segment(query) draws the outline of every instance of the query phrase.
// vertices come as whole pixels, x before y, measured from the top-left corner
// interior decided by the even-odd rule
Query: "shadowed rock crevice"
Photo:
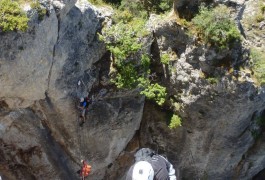
[[[57,29],[58,33],[56,39],[57,39],[54,45],[53,46],[52,57],[51,62],[52,60],[48,75],[47,81],[48,81],[47,89],[48,90],[44,91],[48,93],[49,92],[50,82],[51,75],[53,66],[55,60],[56,46],[59,42],[59,37],[60,39],[59,35],[60,29],[60,16],[59,14],[55,15],[57,16]]]

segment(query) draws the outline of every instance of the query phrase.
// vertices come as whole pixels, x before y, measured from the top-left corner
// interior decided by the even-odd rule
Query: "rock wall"
[[[86,159],[91,164],[93,169],[90,179],[102,179],[109,164],[113,162],[134,135],[134,131],[138,129],[141,121],[144,101],[142,97],[136,96],[136,92],[109,92],[112,88],[104,81],[109,69],[102,64],[110,62],[106,55],[105,45],[97,39],[97,34],[101,29],[102,22],[108,19],[113,9],[94,7],[85,0],[78,1],[41,1],[41,6],[46,8],[48,12],[43,20],[39,20],[35,10],[28,10],[28,14],[31,18],[27,32],[1,32],[0,52],[0,135],[0,176],[5,179],[78,179],[77,169],[79,171],[80,159]],[[77,122],[79,114],[76,107],[79,98],[88,95],[95,98],[86,115],[87,121],[81,129]],[[81,85],[76,84],[80,81]]]
[[[262,33],[257,35],[257,26],[249,26],[248,13],[256,8],[254,1],[214,1],[214,3],[223,3],[233,9],[233,14],[242,34],[245,38],[239,46],[231,51],[217,52],[196,43],[194,39],[185,34],[185,29],[178,23],[179,17],[192,18],[201,1],[175,1],[174,8],[180,17],[171,16],[162,20],[152,15],[147,25],[149,30],[153,32],[154,38],[150,51],[156,64],[154,68],[168,90],[169,97],[174,99],[178,108],[177,113],[183,118],[182,127],[170,131],[168,126],[172,113],[167,106],[161,108],[139,96],[137,91],[119,91],[109,83],[108,75],[110,64],[110,56],[103,43],[98,40],[97,33],[101,31],[102,23],[110,18],[113,9],[95,7],[84,0],[41,1],[41,5],[49,11],[42,21],[32,9],[27,14],[31,17],[28,32],[0,32],[0,175],[4,179],[78,179],[77,172],[81,159],[87,159],[92,166],[91,179],[124,179],[126,171],[133,162],[133,153],[141,147],[149,147],[167,156],[178,172],[179,179],[241,179],[262,178],[264,173],[265,157],[264,128],[257,126],[257,118],[264,117],[265,101],[264,89],[256,86],[248,73],[242,71],[237,77],[227,70],[241,63],[248,63],[248,50],[251,45],[263,48]],[[94,98],[89,108],[84,126],[80,128],[77,121],[79,113],[76,108],[79,98],[87,95]],[[171,73],[168,66],[162,66],[159,62],[161,53],[169,53],[171,58]],[[215,83],[207,81],[203,74],[211,74],[220,76]],[[225,65],[217,63],[222,60],[231,62]],[[264,27],[261,22],[259,28],[263,32]],[[256,140],[255,133],[261,136]],[[203,1],[209,4],[213,1]],[[81,85],[77,85],[80,80]]]
[[[251,74],[247,69],[236,71],[228,71],[240,65],[246,67],[249,63],[249,48],[254,47],[264,50],[261,35],[264,29],[263,21],[257,26],[252,17],[259,8],[254,1],[238,1],[214,1],[214,3],[222,3],[232,9],[232,14],[242,34],[242,42],[229,51],[217,51],[212,48],[197,43],[195,38],[185,36],[185,29],[178,22],[181,15],[164,17],[162,21],[159,16],[152,15],[148,23],[148,28],[153,32],[155,40],[152,46],[151,52],[156,52],[152,57],[159,61],[159,56],[164,53],[168,53],[171,57],[171,72],[167,71],[165,66],[162,81],[167,87],[169,97],[174,100],[175,110],[182,119],[182,126],[170,131],[168,127],[172,113],[167,107],[162,108],[150,102],[145,103],[143,118],[140,129],[127,147],[111,168],[109,174],[115,176],[111,179],[124,179],[124,173],[134,161],[132,156],[136,150],[142,147],[148,147],[167,157],[177,170],[180,179],[264,179],[264,163],[265,159],[264,148],[264,128],[257,124],[257,118],[264,118],[265,100],[265,94],[264,87],[259,87],[255,84]],[[182,8],[187,4],[198,6],[199,1],[175,1],[175,7]],[[216,78],[216,82],[210,82],[207,78],[207,73]],[[125,160],[129,163],[123,164],[123,169],[121,163]]]
[[[146,104],[143,117],[144,117],[138,139],[138,143],[140,147],[150,147],[167,156],[179,171],[180,179],[250,179],[264,170],[264,134],[262,129],[261,135],[258,139],[255,137],[257,116],[264,118],[264,88],[257,87],[253,82],[249,75],[242,71],[236,79],[233,74],[228,73],[228,69],[242,63],[248,64],[247,60],[249,45],[260,47],[259,42],[262,41],[259,35],[254,37],[260,40],[253,42],[252,33],[257,31],[257,27],[250,30],[244,23],[248,16],[249,9],[257,9],[253,2],[233,1],[222,2],[232,9],[233,9],[235,18],[242,26],[242,36],[247,28],[247,34],[240,45],[236,47],[229,52],[221,52],[217,53],[211,49],[195,44],[194,39],[186,40],[185,52],[183,53],[174,47],[183,47],[182,43],[178,43],[179,38],[165,38],[165,34],[169,37],[173,35],[171,28],[177,31],[182,31],[174,23],[176,20],[169,19],[157,26],[157,23],[154,33],[157,40],[160,51],[166,51],[178,54],[170,58],[175,62],[172,65],[174,69],[170,78],[170,82],[168,87],[175,100],[180,107],[178,114],[183,118],[183,126],[171,131],[167,126],[171,116],[169,112],[151,104]],[[202,74],[202,73],[220,75],[217,83],[212,84],[208,82]],[[228,58],[231,64],[223,64],[221,65],[217,62],[225,62]],[[264,178],[261,173],[257,177]],[[161,29],[165,30],[161,35]],[[179,32],[178,35],[183,33]]]

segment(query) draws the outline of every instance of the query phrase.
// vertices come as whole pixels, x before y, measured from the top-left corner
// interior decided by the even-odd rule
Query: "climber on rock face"
[[[81,170],[78,171],[79,174],[82,179],[82,180],[86,180],[84,179],[90,174],[91,170],[91,166],[90,165],[85,162],[87,161],[81,160],[82,165]]]
[[[172,165],[167,159],[160,155],[153,153],[155,152],[148,148],[143,148],[139,150],[138,150],[134,156],[135,156],[135,164],[131,166],[128,172],[127,173],[126,180],[177,180],[175,173],[175,170]]]
[[[88,97],[82,98],[84,97],[80,98],[80,102],[78,108],[80,111],[80,120],[81,118],[80,126],[82,126],[85,121],[85,114],[88,107],[90,101]]]

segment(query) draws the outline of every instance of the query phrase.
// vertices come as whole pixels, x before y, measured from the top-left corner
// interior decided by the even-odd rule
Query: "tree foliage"
[[[119,88],[126,88],[130,89],[138,87],[143,95],[150,99],[154,100],[157,104],[161,105],[165,102],[166,92],[166,88],[156,83],[151,83],[149,79],[150,71],[149,67],[151,62],[149,57],[143,50],[143,43],[141,42],[148,34],[144,27],[145,23],[144,19],[134,18],[131,20],[125,19],[124,21],[124,17],[119,17],[123,20],[109,28],[103,28],[103,35],[100,35],[100,39],[104,41],[107,45],[107,49],[111,52],[113,56],[112,65],[112,69],[115,69],[111,75],[111,81]]]
[[[123,21],[116,24],[109,28],[105,28],[103,31],[103,35],[100,35],[100,39],[104,41],[107,45],[107,49],[113,54],[113,60],[112,65],[116,70],[116,74],[112,75],[112,80],[118,88],[133,88],[137,86],[138,70],[145,69],[148,63],[147,57],[145,54],[142,63],[138,60],[135,54],[141,49],[143,45],[139,40],[145,35],[143,26],[145,22],[138,19],[136,19],[128,23]],[[140,63],[140,68],[139,66]]]
[[[206,43],[209,43],[222,49],[227,48],[228,48],[236,41],[240,40],[240,34],[235,24],[230,18],[230,14],[229,10],[226,6],[222,5],[220,5],[213,9],[209,9],[205,7],[201,7],[198,15],[194,17],[192,21],[195,26],[196,31],[198,36]]]
[[[119,9],[121,12],[125,10],[125,9],[129,11],[135,17],[143,17],[143,13],[145,15],[152,13],[157,13],[157,14],[166,12],[167,11],[171,10],[171,9],[173,5],[173,0],[87,0],[94,4],[99,5],[101,5],[105,3],[110,4]]]
[[[177,115],[174,114],[171,119],[169,126],[170,129],[173,129],[178,127],[181,126],[181,118]]]
[[[170,60],[170,56],[167,54],[162,54],[161,59],[161,63],[163,64],[167,64],[168,65]]]
[[[149,99],[155,100],[156,103],[161,106],[162,105],[164,104],[166,95],[166,88],[162,86],[157,83],[152,84],[148,83],[150,84],[147,84],[145,88],[144,87],[144,91],[143,89],[140,94],[143,94],[144,95]]]
[[[35,1],[30,4],[31,8],[36,10],[38,14],[38,18],[40,21],[43,20],[44,16],[46,15],[47,11],[45,8],[41,7],[41,3],[40,5],[39,1]]]
[[[28,24],[28,19],[25,12],[23,12],[18,3],[14,1],[8,0],[1,0],[0,3],[0,27],[2,30],[3,31],[12,31],[17,30],[26,31],[26,30],[28,27],[27,22]]]

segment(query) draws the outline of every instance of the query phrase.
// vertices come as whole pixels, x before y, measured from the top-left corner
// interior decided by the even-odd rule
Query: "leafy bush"
[[[168,11],[172,8],[173,4],[173,0],[143,0],[144,5],[146,10],[149,12],[160,13],[164,13],[162,12]]]
[[[222,49],[227,48],[229,48],[235,41],[239,41],[240,39],[240,34],[234,22],[230,19],[229,14],[230,14],[229,10],[226,6],[222,5],[220,5],[213,9],[209,9],[205,7],[201,7],[198,15],[197,15],[192,19],[192,23],[194,24],[197,34],[205,43],[209,43]]]
[[[119,11],[118,9],[114,15],[114,20],[115,22],[119,22],[128,23],[132,21],[134,16],[133,15],[129,10]]]
[[[149,67],[151,62],[149,56],[147,54],[143,54],[141,57],[141,64],[144,71],[145,72],[148,74],[149,74]]]
[[[259,4],[259,10],[256,12],[255,19],[258,23],[264,20],[265,18],[264,19],[265,6],[261,0],[258,4]]]
[[[148,35],[144,27],[145,23],[142,19],[134,18],[133,20],[127,21],[122,21],[112,26],[113,27],[103,29],[103,35],[100,35],[100,39],[104,41],[107,45],[107,49],[112,53],[114,57],[112,63],[112,72],[111,81],[119,88],[128,88],[130,89],[138,87],[141,92],[139,93],[145,95],[149,99],[156,100],[157,104],[161,105],[165,102],[166,92],[166,88],[161,86],[156,83],[152,85],[148,78],[150,73],[150,59],[148,55],[143,52],[142,51],[143,44],[139,41],[142,39],[147,35]],[[139,59],[139,54],[142,56]]]
[[[174,114],[171,119],[169,126],[170,129],[173,129],[178,127],[181,126],[181,118],[177,115]]]
[[[251,48],[250,52],[250,56],[253,62],[253,68],[252,66],[254,73],[254,74],[257,80],[257,83],[260,85],[264,85],[265,83],[265,56],[264,52],[261,51],[255,48]]]
[[[128,11],[135,17],[142,18],[146,18],[147,16],[146,10],[144,8],[143,3],[133,0],[122,0],[121,3],[121,5],[117,8],[121,11]]]
[[[43,20],[43,19],[46,14],[47,10],[44,8],[42,8],[39,2],[40,1],[35,1],[31,3],[30,6],[31,8],[36,10],[38,14],[38,18],[39,20]]]
[[[218,82],[218,78],[214,77],[208,77],[206,80],[211,84],[217,84]]]
[[[148,99],[152,99],[155,100],[157,104],[161,106],[162,105],[164,104],[166,95],[166,88],[156,83],[154,84],[150,84],[142,91],[139,93],[145,95]]]
[[[161,63],[163,64],[167,64],[168,65],[170,60],[170,56],[167,54],[163,54],[161,57]]]
[[[27,22],[28,24],[28,19],[25,12],[23,12],[18,3],[10,0],[1,0],[0,3],[0,27],[2,30],[3,31],[12,31],[17,30],[26,31],[28,27]]]
[[[111,81],[115,83],[115,85],[119,88],[132,88],[136,87],[136,86],[138,75],[134,67],[131,63],[129,63],[121,67],[119,66],[117,69],[118,72],[115,77]]]
[[[103,0],[87,0],[94,5],[104,5],[105,4]]]

